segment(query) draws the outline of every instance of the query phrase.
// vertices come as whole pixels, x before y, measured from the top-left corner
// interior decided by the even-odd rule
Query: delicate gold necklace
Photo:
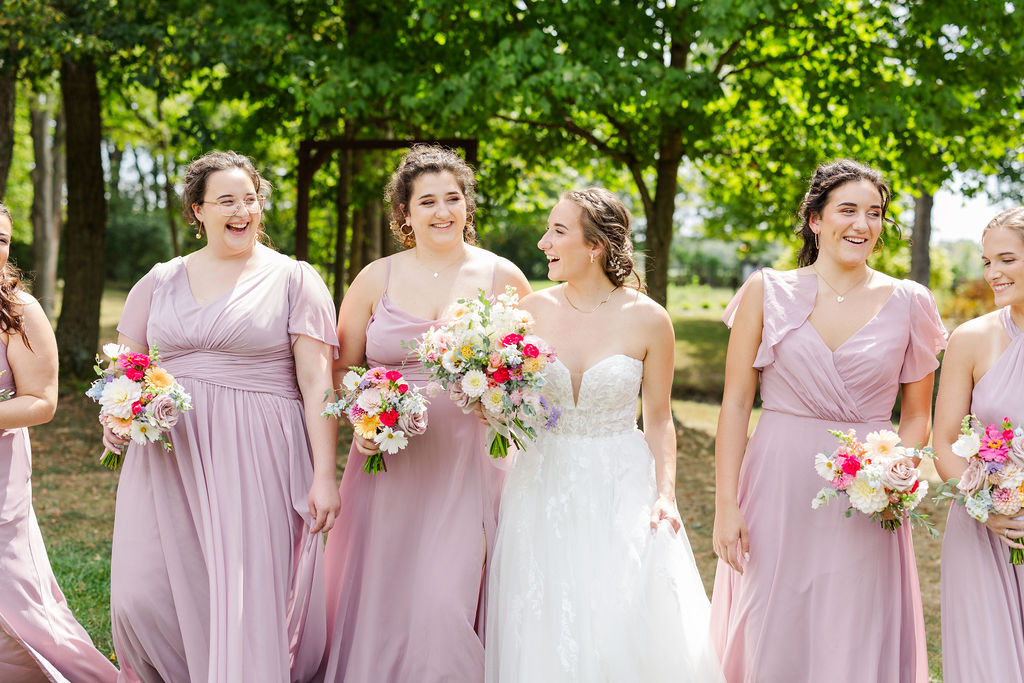
[[[854,289],[866,283],[871,276],[872,272],[869,268],[864,278],[841,293],[822,276],[815,266],[811,266],[813,271],[819,279],[823,282],[837,295],[836,299],[837,303],[843,303],[846,296]]]
[[[464,249],[463,252],[454,260],[448,263],[439,269],[435,270],[423,263],[423,262],[418,256],[418,252],[414,252],[414,256],[419,264],[431,272],[434,279],[437,279],[441,273],[445,271],[452,266],[465,260],[466,252]]]
[[[580,308],[575,304],[573,303],[568,294],[568,283],[567,281],[563,287],[563,296],[572,308],[582,313],[587,314],[593,313],[609,300],[612,295],[618,288],[618,286],[614,287],[603,300],[601,300],[592,310],[585,310]]]

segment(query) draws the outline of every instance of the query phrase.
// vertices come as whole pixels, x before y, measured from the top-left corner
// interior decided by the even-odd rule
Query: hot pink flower
[[[403,394],[407,392],[409,388],[409,385],[405,383],[400,383],[397,388],[400,394]]]
[[[133,381],[138,381],[143,379],[144,375],[144,371],[142,370],[132,368],[125,372],[125,376],[129,379]]]
[[[132,416],[137,415],[142,412],[144,409],[141,402],[137,401],[132,404],[131,408]]]
[[[140,368],[144,370],[149,367],[151,361],[148,355],[135,353],[130,355],[131,363],[135,366]]]
[[[391,381],[396,381],[402,378],[402,375],[399,371],[392,370],[385,373],[386,378]]]
[[[515,333],[512,333],[507,335],[502,339],[501,344],[506,347],[515,345],[523,341],[523,336]]]
[[[381,424],[390,427],[395,425],[399,418],[399,413],[395,410],[391,410],[383,411],[379,416]]]
[[[999,425],[991,424],[986,427],[984,436],[982,437],[981,446],[978,454],[984,461],[1002,463],[1007,459],[1008,445],[1004,438],[1004,432]],[[1009,436],[1012,438],[1012,431]]]
[[[842,464],[842,472],[851,476],[855,476],[861,468],[861,463],[856,457],[850,456],[841,456]]]
[[[853,475],[845,474],[846,473],[838,475],[832,479],[832,486],[838,490],[846,490],[855,478]]]
[[[502,384],[506,382],[510,379],[510,374],[507,368],[502,367],[495,370],[492,376],[493,380],[498,383]]]
[[[532,344],[526,344],[523,348],[522,352],[525,357],[534,358],[539,357],[539,348]]]

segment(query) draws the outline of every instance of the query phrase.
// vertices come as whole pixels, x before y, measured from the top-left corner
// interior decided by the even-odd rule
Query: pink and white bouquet
[[[467,412],[474,410],[478,402],[490,426],[487,447],[493,458],[506,457],[510,440],[523,450],[526,439],[535,439],[538,427],[554,427],[562,410],[548,403],[540,391],[545,382],[545,367],[556,358],[554,350],[536,335],[529,334],[535,323],[530,313],[517,308],[518,297],[513,287],[507,287],[505,293],[488,298],[482,289],[475,300],[460,299],[445,313],[446,324],[429,329],[413,347],[414,352],[432,379],[448,392],[453,401]]]
[[[166,434],[178,421],[181,413],[192,409],[191,398],[173,376],[158,365],[159,357],[158,349],[153,345],[149,354],[133,353],[126,347],[111,342],[103,347],[104,360],[99,354],[94,369],[99,378],[94,381],[85,394],[100,404],[99,421],[116,435],[128,438],[136,444],[159,443],[168,451],[173,450]],[[116,469],[123,460],[123,455],[105,449],[100,462],[109,469]]]
[[[427,426],[427,400],[416,387],[406,382],[399,371],[379,367],[371,368],[354,367],[343,377],[341,387],[333,392],[338,397],[336,401],[327,403],[322,415],[339,418],[344,415],[352,425],[356,434],[377,444],[380,451],[367,457],[362,470],[369,474],[376,474],[387,469],[382,453],[394,454],[407,447],[409,438],[425,433]]]
[[[830,483],[812,500],[812,508],[816,509],[838,498],[841,493],[846,495],[850,505],[847,516],[856,511],[872,516],[885,529],[893,533],[907,519],[922,525],[932,536],[937,534],[925,515],[915,509],[927,494],[928,482],[922,478],[914,461],[915,457],[932,456],[932,448],[916,449],[903,447],[897,434],[887,429],[870,433],[862,444],[852,429],[845,433],[835,430],[828,430],[841,444],[832,454],[818,453],[815,457],[815,467],[817,474]]]
[[[964,505],[968,514],[981,523],[985,523],[991,513],[1016,517],[1020,515],[1024,502],[1024,427],[1015,427],[1006,416],[1000,424],[992,424],[982,427],[974,415],[966,415],[961,422],[961,434],[952,446],[953,453],[967,461],[968,465],[959,480],[949,480],[940,495]],[[1010,560],[1011,564],[1024,564],[1024,550],[1010,548]]]

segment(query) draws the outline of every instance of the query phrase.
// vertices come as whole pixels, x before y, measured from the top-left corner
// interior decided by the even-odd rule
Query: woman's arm
[[[649,306],[653,312],[651,324],[645,326],[645,335],[649,341],[643,367],[642,402],[644,434],[649,447],[654,455],[657,493],[657,498],[652,508],[650,523],[652,530],[656,530],[661,520],[668,520],[674,531],[679,531],[682,525],[675,498],[676,475],[676,441],[671,409],[671,390],[674,373],[674,355],[675,345],[674,330],[668,312],[652,302]]]
[[[314,520],[310,533],[329,532],[341,507],[335,472],[335,451],[337,440],[337,420],[321,417],[325,395],[332,389],[332,352],[331,345],[301,334],[293,345],[297,381],[302,397],[306,427],[312,451],[314,473],[313,482],[309,494],[309,511]]]
[[[56,408],[58,387],[58,354],[53,330],[40,305],[33,301],[22,306],[23,333],[7,335],[7,357],[16,386],[16,394],[11,399],[0,403],[0,429],[10,429],[44,424],[52,419]],[[26,337],[31,346],[26,344]]]
[[[968,462],[952,453],[952,445],[959,437],[962,418],[971,412],[971,400],[974,384],[975,351],[979,348],[969,333],[961,325],[950,337],[948,346],[943,358],[938,394],[935,406],[935,420],[933,446],[936,454],[935,466],[942,480],[959,479],[966,468]]]
[[[738,308],[730,335],[727,354],[724,392],[715,441],[716,487],[716,511],[713,535],[714,550],[719,557],[735,570],[742,573],[741,557],[745,558],[749,552],[748,528],[738,505],[739,473],[746,447],[749,422],[760,374],[753,366],[762,337],[764,284],[761,273],[755,273],[751,278]]]
[[[532,291],[528,280],[519,268],[509,260],[499,257],[495,282],[494,294],[503,293],[506,286],[511,286],[516,289],[520,300],[529,295]]]
[[[917,381],[901,385],[901,402],[900,423],[898,431],[902,445],[910,447],[922,447],[928,444],[931,431],[931,408],[934,373],[930,373],[925,377]]]

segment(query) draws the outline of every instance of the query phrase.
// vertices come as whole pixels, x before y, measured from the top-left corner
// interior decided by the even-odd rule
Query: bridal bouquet
[[[840,445],[832,454],[818,453],[815,457],[815,470],[830,484],[820,490],[812,502],[812,508],[816,509],[838,498],[841,492],[848,497],[850,507],[847,511],[847,517],[855,510],[870,516],[889,532],[896,531],[906,519],[924,526],[932,536],[937,534],[925,515],[915,510],[927,493],[928,482],[922,478],[912,458],[924,456],[932,457],[932,448],[913,449],[902,446],[896,433],[886,429],[868,434],[864,443],[857,441],[855,430],[844,433],[833,429],[828,432],[840,441]]]
[[[985,523],[991,513],[1018,517],[1024,504],[1024,427],[1014,427],[1009,418],[1004,418],[1001,424],[990,424],[982,428],[974,415],[966,415],[961,422],[961,434],[951,448],[954,454],[968,461],[968,466],[959,479],[947,482],[940,495],[964,505],[968,514],[981,523]],[[1024,550],[1010,548],[1010,562],[1015,565],[1024,564]]]
[[[374,441],[379,447],[379,451],[367,457],[362,470],[369,474],[376,474],[387,469],[382,453],[394,454],[408,446],[408,438],[425,433],[427,426],[427,400],[417,388],[407,383],[400,372],[379,367],[372,368],[352,367],[343,379],[341,387],[333,392],[338,400],[326,404],[322,416],[339,418],[344,415],[352,425],[355,433],[365,439]]]
[[[454,402],[469,413],[480,403],[484,416],[492,427],[488,431],[488,450],[494,458],[506,457],[510,440],[522,449],[526,440],[536,438],[538,426],[554,427],[562,410],[549,404],[539,392],[545,382],[544,368],[555,359],[555,351],[537,336],[529,334],[534,322],[530,313],[517,308],[518,297],[513,288],[507,287],[505,293],[490,298],[481,290],[476,299],[459,299],[445,314],[446,323],[438,327],[431,327],[413,347],[415,354],[432,379],[448,392]]]
[[[107,360],[98,355],[94,370],[99,378],[93,381],[86,395],[100,404],[99,422],[119,436],[130,438],[132,442],[142,444],[154,442],[159,443],[168,451],[173,450],[166,434],[178,421],[181,413],[192,409],[191,398],[169,372],[158,366],[159,356],[157,348],[152,346],[149,354],[132,353],[127,347],[112,343],[102,347]],[[100,462],[109,469],[116,469],[123,460],[123,455],[105,449]]]
[[[0,402],[13,398],[15,391],[14,389],[5,389],[0,391]],[[7,370],[0,371],[0,376],[6,375]]]

